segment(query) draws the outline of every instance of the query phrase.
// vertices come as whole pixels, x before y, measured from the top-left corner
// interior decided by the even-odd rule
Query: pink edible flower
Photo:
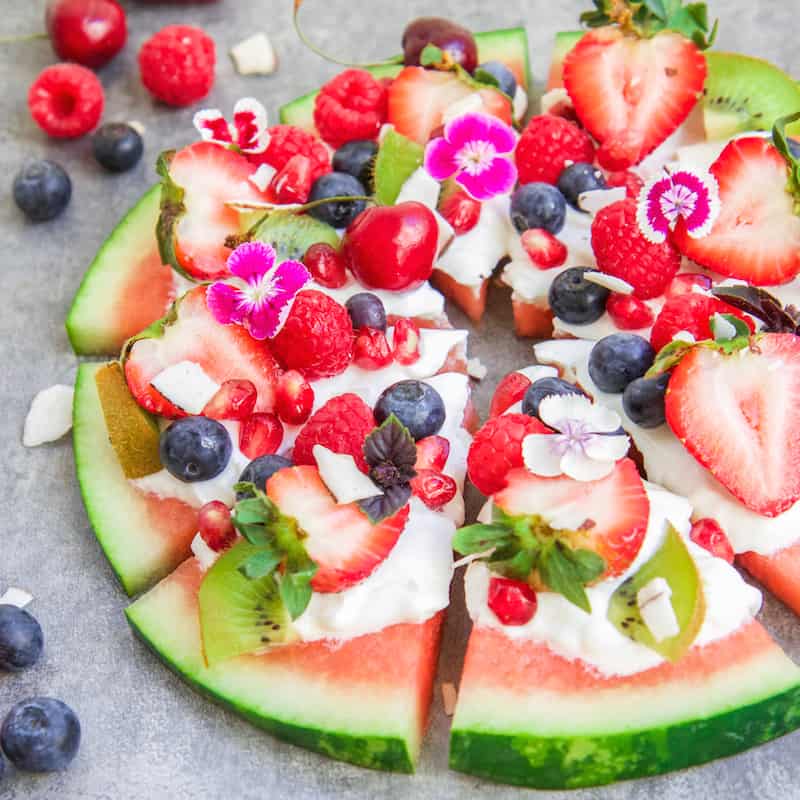
[[[212,315],[221,325],[238,324],[244,327],[254,339],[261,340],[275,337],[284,324],[297,293],[311,280],[311,275],[301,262],[289,260],[276,264],[276,255],[272,246],[261,242],[248,242],[237,247],[228,258],[227,265],[234,280],[215,282],[207,288],[207,302]]]
[[[509,193],[517,182],[517,168],[509,157],[516,145],[517,138],[513,128],[494,117],[479,113],[468,113],[453,119],[445,125],[444,135],[429,142],[425,150],[424,168],[435,179],[441,182],[454,176],[457,183],[475,200],[486,201],[496,196]]]
[[[254,98],[242,98],[234,105],[233,122],[229,123],[218,109],[206,109],[195,113],[193,121],[203,140],[226,146],[234,146],[244,154],[261,154],[267,149],[270,139],[267,124],[267,113],[263,105]]]

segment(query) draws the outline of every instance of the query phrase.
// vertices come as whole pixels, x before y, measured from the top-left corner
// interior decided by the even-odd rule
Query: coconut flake
[[[581,193],[578,198],[578,206],[584,211],[589,213],[593,216],[606,207],[614,203],[625,199],[626,195],[626,188],[623,186],[603,189],[594,189]]]
[[[273,46],[268,36],[263,32],[258,32],[238,43],[231,49],[230,54],[237,72],[241,75],[269,75],[276,71],[278,64],[278,60]]]
[[[216,552],[209,546],[198,532],[193,539],[190,546],[192,552],[204,572],[211,568],[219,557],[220,553]]]
[[[74,387],[57,384],[38,393],[34,398],[24,424],[23,443],[26,447],[34,447],[45,443],[57,441],[70,431],[72,427],[72,410],[74,394]]]
[[[512,108],[513,118],[516,120],[521,120],[527,111],[529,100],[527,92],[518,84],[512,101]]]
[[[737,334],[736,327],[723,316],[719,313],[715,313],[710,320],[710,327],[715,340],[720,341],[727,341],[736,338]]]
[[[486,376],[488,372],[488,368],[483,364],[479,358],[476,357],[467,359],[467,374],[472,378],[478,381],[482,381]]]
[[[533,383],[540,379],[547,377],[558,377],[559,373],[555,367],[537,364],[516,370],[516,372],[526,377]]]
[[[144,136],[146,129],[143,123],[138,120],[130,120],[127,124],[137,132],[140,136]]]
[[[171,403],[189,414],[196,415],[200,414],[208,403],[220,389],[220,385],[210,378],[200,365],[192,361],[184,360],[168,367],[156,375],[151,381],[152,386]]]
[[[318,467],[320,476],[338,504],[346,504],[360,500],[364,500],[382,494],[381,489],[366,475],[358,468],[352,455],[335,453],[321,445],[317,444],[313,448],[313,455]]]
[[[667,581],[662,577],[655,577],[637,592],[637,601],[642,619],[657,642],[676,636],[681,631],[671,601],[672,591]]]
[[[694,336],[691,332],[685,330],[681,330],[674,334],[671,341],[679,341],[684,342],[688,344],[693,344],[697,341]]]
[[[273,166],[263,163],[248,177],[248,181],[258,188],[260,192],[265,192],[277,171]]]
[[[583,277],[588,281],[608,289],[613,292],[620,294],[629,295],[633,293],[634,289],[632,285],[620,278],[604,273],[596,271],[586,271]]]
[[[447,716],[453,716],[456,707],[458,695],[455,685],[451,682],[442,682],[441,688],[444,711]]]
[[[11,605],[16,607],[22,609],[29,605],[33,599],[33,595],[23,589],[16,587],[9,587],[0,597],[0,605]]]
[[[540,103],[541,113],[544,114],[550,113],[551,110],[560,104],[565,103],[572,107],[572,101],[566,89],[561,87],[550,90],[542,95]]]

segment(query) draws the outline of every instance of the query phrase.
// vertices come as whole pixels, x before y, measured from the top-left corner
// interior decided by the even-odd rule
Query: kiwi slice
[[[705,54],[709,68],[704,90],[703,109],[706,132],[709,139],[725,139],[741,132],[756,130],[770,130],[777,118],[800,111],[800,85],[777,67],[761,59],[734,53],[712,51]],[[796,123],[787,128],[790,135],[800,135],[800,126]]]
[[[257,579],[249,579],[239,569],[244,562],[258,551],[257,547],[243,540],[237,543],[218,559],[205,575],[199,590],[199,608],[202,636],[206,660],[209,665],[240,655],[256,653],[277,644],[284,644],[297,639],[289,616],[280,597],[278,585],[273,573]]]
[[[120,362],[112,362],[99,369],[95,377],[97,389],[107,428],[109,439],[126,477],[130,479],[140,478],[160,471],[162,467],[159,452],[160,433],[156,420],[136,402],[129,389]]]
[[[277,211],[267,216],[253,231],[253,239],[273,245],[279,261],[290,260],[301,260],[312,244],[324,242],[338,249],[340,242],[339,237],[334,228],[327,224],[308,215],[294,213],[290,211]]]
[[[375,197],[378,203],[385,205],[390,205],[394,204],[404,184],[413,173],[422,165],[424,152],[422,146],[393,130],[389,130],[384,137],[375,160],[373,181],[375,189]]]
[[[607,618],[625,636],[650,648],[672,662],[678,661],[688,649],[699,633],[705,614],[705,601],[701,579],[696,565],[683,539],[673,526],[669,525],[665,539],[658,551],[631,577],[622,583],[613,594],[610,600]],[[671,602],[680,632],[674,636],[657,641],[641,616],[637,598],[638,592],[656,578],[661,578],[667,582],[672,592]]]

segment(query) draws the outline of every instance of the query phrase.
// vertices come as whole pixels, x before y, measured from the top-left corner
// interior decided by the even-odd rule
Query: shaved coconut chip
[[[715,313],[710,320],[710,327],[715,340],[720,341],[725,341],[734,339],[737,335],[736,327],[719,313]]]
[[[442,124],[445,125],[452,120],[469,113],[480,113],[484,110],[483,99],[477,91],[449,105],[445,110],[442,116]]]
[[[552,89],[541,96],[540,102],[541,114],[547,114],[555,107],[560,104],[565,103],[572,105],[571,99],[566,89],[562,87]]]
[[[492,523],[493,505],[491,499],[484,504],[479,513],[476,521],[481,523],[488,524]]]
[[[144,124],[137,120],[130,120],[127,124],[137,132],[140,136],[144,136],[146,128],[145,128]]]
[[[442,254],[447,248],[455,236],[455,231],[451,224],[440,214],[438,210],[432,208],[432,212],[436,220],[438,228],[437,256]]]
[[[220,389],[220,385],[210,378],[200,365],[192,361],[184,360],[168,367],[156,375],[151,381],[152,386],[171,403],[189,414],[199,415]]]
[[[496,548],[492,548],[479,553],[470,554],[463,557],[454,562],[453,567],[455,569],[468,565],[474,561],[489,557],[493,554]]]
[[[540,379],[547,377],[558,377],[559,373],[556,367],[540,365],[532,365],[515,371],[528,378],[533,383]]]
[[[662,577],[655,577],[637,592],[637,601],[640,613],[644,622],[657,642],[676,636],[681,631],[671,601],[672,591],[667,581]]]
[[[527,92],[518,84],[512,101],[512,109],[513,117],[516,121],[522,119],[527,111],[529,100]]]
[[[467,362],[467,374],[472,378],[479,381],[483,380],[486,376],[488,372],[487,367],[481,362],[479,358],[475,357],[476,358],[469,358]]]
[[[26,447],[34,447],[45,443],[57,441],[69,432],[72,427],[72,410],[74,394],[74,387],[58,384],[38,393],[34,398],[24,424],[23,443]]]
[[[277,171],[273,166],[263,163],[248,177],[248,181],[258,188],[260,192],[265,192]]]
[[[578,198],[578,205],[582,210],[587,212],[594,216],[601,210],[610,205],[626,198],[626,187],[623,186],[604,189],[594,189],[581,193]]]
[[[622,279],[605,273],[594,271],[586,271],[583,277],[588,281],[608,289],[613,292],[620,294],[629,295],[633,293],[634,287],[630,284]]]
[[[377,139],[378,145],[382,144],[384,139],[390,132],[395,130],[395,126],[391,123],[386,122],[382,125],[379,131]]]
[[[674,334],[671,341],[680,341],[685,342],[689,344],[693,344],[697,341],[694,336],[690,331],[683,330]]]
[[[205,542],[200,533],[197,533],[190,545],[192,552],[204,572],[211,568],[221,554],[215,551]]]
[[[278,62],[274,47],[265,32],[258,32],[235,45],[231,50],[230,54],[237,72],[241,75],[269,75],[276,71]]]
[[[278,204],[265,201],[233,200],[224,202],[226,206],[238,212],[243,213],[255,210],[282,210],[289,211],[301,208],[301,204]]]
[[[442,682],[441,688],[444,711],[447,716],[453,716],[457,702],[457,691],[455,685],[450,682]]]
[[[376,496],[381,494],[381,489],[366,475],[358,468],[353,457],[348,454],[335,453],[321,445],[317,444],[313,448],[312,452],[317,464],[320,476],[338,504],[346,504]]]
[[[33,599],[33,595],[23,589],[16,587],[9,587],[6,591],[0,598],[0,605],[11,605],[23,609],[31,603]]]

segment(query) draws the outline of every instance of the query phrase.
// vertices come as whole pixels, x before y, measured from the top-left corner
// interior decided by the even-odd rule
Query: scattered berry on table
[[[539,269],[552,269],[563,265],[566,260],[568,253],[566,245],[555,237],[552,233],[542,228],[531,228],[523,232],[521,239],[521,243],[532,264]]]
[[[293,466],[293,462],[289,459],[285,457],[273,454],[268,454],[257,458],[251,461],[243,471],[239,478],[239,483],[251,483],[261,490],[265,492],[267,482],[271,476],[281,469],[287,468]],[[237,499],[241,499],[242,496],[237,495]]]
[[[392,413],[407,428],[416,441],[437,434],[445,422],[445,406],[442,397],[432,386],[422,381],[410,379],[398,382],[389,387],[380,395],[374,409],[376,421],[381,425]]]
[[[453,500],[456,495],[458,487],[454,479],[446,474],[430,469],[418,469],[416,475],[411,482],[411,487],[414,495],[418,497],[429,509],[438,510]]]
[[[543,182],[555,184],[569,162],[593,163],[595,148],[588,133],[564,118],[550,114],[535,116],[528,123],[518,143],[515,155],[520,183]]]
[[[410,22],[405,29],[402,38],[402,45],[404,56],[404,65],[419,66],[421,54],[426,45],[432,44],[448,54],[449,58],[470,73],[474,71],[478,62],[478,50],[476,40],[469,30],[446,18],[434,17],[421,17]]]
[[[362,369],[375,370],[388,366],[393,360],[392,350],[383,331],[367,327],[362,327],[356,333],[353,352],[353,363]]]
[[[487,603],[489,607],[502,624],[517,626],[524,625],[532,619],[537,609],[537,597],[535,592],[527,583],[508,578],[494,576],[490,579]]]
[[[366,327],[386,331],[387,325],[387,320],[385,308],[379,297],[372,293],[366,292],[361,292],[351,296],[346,302],[345,306],[351,319],[353,328],[357,330]]]
[[[198,529],[201,537],[212,551],[221,552],[231,546],[236,538],[236,531],[232,522],[230,510],[226,504],[220,501],[211,501],[200,508],[198,515]]]
[[[289,370],[280,376],[276,392],[276,407],[278,415],[285,424],[298,425],[306,422],[312,411],[314,402],[314,392],[312,387],[301,373],[295,370]]]
[[[266,412],[256,412],[242,423],[239,433],[239,447],[243,454],[252,460],[265,455],[275,454],[283,439],[283,427],[279,419],[275,414]]]
[[[504,63],[497,61],[489,61],[478,65],[475,72],[482,71],[492,76],[497,80],[499,89],[505,94],[513,99],[516,93],[517,87],[517,82],[513,72]]]
[[[242,421],[248,418],[254,411],[257,401],[257,390],[254,384],[248,380],[233,379],[224,382],[203,410],[202,415],[217,420],[235,420]]]
[[[93,154],[98,163],[107,170],[113,172],[124,172],[134,167],[140,160],[144,149],[141,134],[130,125],[125,123],[108,123],[101,126],[94,134],[92,138]]]
[[[593,347],[589,358],[588,369],[591,378],[601,391],[609,393],[622,393],[628,384],[645,374],[654,361],[655,353],[649,342],[642,337],[631,333],[616,333],[599,340]]]
[[[16,204],[30,220],[37,222],[46,221],[59,215],[69,203],[72,192],[72,185],[68,174],[58,163],[48,160],[29,162],[15,176],[13,187],[13,195]]]
[[[612,293],[606,304],[606,310],[618,328],[625,330],[638,330],[651,326],[655,318],[653,310],[642,300],[631,294]]]
[[[419,327],[414,320],[407,318],[400,318],[395,322],[393,334],[393,353],[395,361],[400,364],[407,366],[414,364],[421,358],[420,347],[421,335]]]
[[[490,405],[489,417],[498,416],[522,400],[531,384],[530,379],[522,373],[514,371],[503,377],[495,389]]]
[[[374,161],[378,151],[378,146],[375,140],[365,139],[367,140],[354,140],[347,142],[337,149],[332,158],[332,166],[334,171],[347,173],[358,179],[366,187],[372,187]]]
[[[330,244],[323,242],[311,244],[303,258],[303,262],[317,283],[327,288],[341,288],[347,281],[347,275],[343,260],[339,251]]]
[[[623,407],[626,414],[633,423],[644,428],[655,428],[665,423],[665,394],[669,380],[669,373],[665,373],[653,378],[637,378],[626,386],[623,395]]]
[[[184,417],[176,421],[162,432],[160,440],[160,455],[163,466],[176,478],[185,482],[196,482],[210,480],[223,472],[229,461],[232,453],[232,444],[228,431],[220,422],[204,417]]]
[[[127,38],[126,16],[124,10],[116,0],[51,0],[47,5],[45,15],[46,28],[53,48],[61,60],[74,62],[93,69],[101,67],[115,56],[125,45]]]
[[[171,106],[180,107],[191,105],[207,96],[213,86],[215,77],[216,51],[213,39],[200,28],[187,25],[169,25],[149,38],[141,47],[138,58],[142,82],[149,92],[157,99]]]
[[[553,376],[548,376],[532,382],[526,391],[522,400],[522,413],[538,418],[540,402],[546,397],[555,395],[559,396],[570,395],[586,395],[579,387],[561,378]]]
[[[37,620],[27,611],[12,605],[0,604],[0,670],[17,672],[32,666],[38,661],[42,653],[44,643],[42,630]]]
[[[104,106],[104,94],[102,85],[96,75],[89,69],[78,64],[62,63],[45,68],[31,85],[28,95],[28,106],[35,123],[48,135],[55,138],[77,138],[94,129],[100,121]]]
[[[436,471],[442,471],[447,463],[450,451],[450,443],[445,437],[438,435],[434,435],[420,440],[416,442],[417,452],[417,460],[415,466],[416,470],[430,469]]]
[[[703,518],[693,523],[690,534],[691,540],[708,551],[713,555],[733,564],[735,559],[735,554],[732,546],[727,536],[716,520],[709,518]]]
[[[263,153],[247,155],[250,161],[257,164],[265,163],[273,167],[277,170],[281,170],[294,155],[303,155],[311,160],[312,168],[311,173],[312,183],[323,174],[331,171],[330,157],[327,149],[323,143],[311,133],[295,126],[281,124],[274,126],[269,129],[270,138],[268,147]]]
[[[585,278],[585,273],[594,271],[590,268],[572,267],[556,275],[548,294],[548,302],[555,316],[567,323],[580,325],[594,322],[604,315],[610,294],[608,289]]]
[[[517,231],[521,233],[529,229],[544,229],[555,235],[559,233],[564,226],[566,215],[566,205],[564,197],[556,187],[544,182],[535,182],[522,185],[512,194],[510,212],[512,221]]]
[[[328,198],[353,197],[365,197],[366,190],[359,180],[348,173],[330,172],[320,177],[313,183],[309,197],[310,203]],[[366,207],[366,202],[362,199],[354,201],[339,200],[313,207],[308,210],[309,215],[326,223],[335,228],[346,228]]]
[[[557,186],[567,201],[573,208],[580,210],[579,201],[580,195],[585,192],[606,189],[608,186],[602,171],[590,163],[582,162],[577,162],[567,166],[562,172],[558,179]]]
[[[481,203],[459,188],[445,197],[441,203],[439,210],[443,217],[453,228],[458,235],[466,233],[476,226],[481,216]]]

